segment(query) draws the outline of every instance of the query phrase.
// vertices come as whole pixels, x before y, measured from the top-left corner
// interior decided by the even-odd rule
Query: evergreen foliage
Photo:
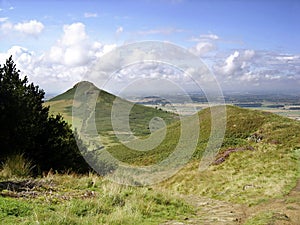
[[[29,84],[27,77],[20,78],[20,72],[17,68],[11,56],[2,67],[0,65],[0,150],[0,161],[4,160],[11,155],[22,154],[27,158],[31,160],[36,164],[37,172],[53,169],[59,171],[74,170],[78,172],[86,172],[90,168],[83,158],[77,146],[75,136],[70,127],[63,119],[61,115],[49,115],[49,107],[43,106],[44,92],[32,83]]]

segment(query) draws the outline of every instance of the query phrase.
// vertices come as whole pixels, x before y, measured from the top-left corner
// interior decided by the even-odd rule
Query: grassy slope
[[[80,85],[82,85],[79,91],[79,95],[86,96],[85,99],[89,99],[89,95],[96,91],[99,92],[99,97],[98,97],[95,109],[96,113],[95,117],[96,127],[98,131],[102,138],[102,142],[106,144],[114,143],[118,141],[113,132],[111,131],[113,130],[111,120],[111,111],[114,101],[118,100],[122,104],[127,105],[131,104],[127,101],[119,98],[105,91],[99,89],[91,83],[87,82],[81,82]],[[129,121],[131,130],[135,136],[141,136],[150,135],[149,124],[150,120],[154,117],[159,117],[163,119],[167,125],[177,120],[178,116],[176,114],[152,108],[141,105],[135,104],[132,108],[130,112],[130,117]],[[59,113],[71,124],[72,122],[72,106],[78,107],[79,110],[86,110],[85,108],[81,109],[82,102],[75,102],[73,101],[76,90],[78,83],[75,86],[64,93],[53,98],[46,102],[45,105],[50,106],[50,113],[55,114]],[[84,112],[80,112],[82,116]]]
[[[230,148],[235,148],[243,146],[251,146],[255,149],[252,151],[241,151],[232,153],[224,162],[218,165],[211,165],[208,170],[201,172],[198,171],[199,159],[203,150],[201,143],[207,137],[208,133],[204,132],[197,149],[194,160],[173,177],[161,184],[165,188],[174,190],[174,191],[187,194],[194,194],[200,196],[207,196],[212,198],[234,202],[243,203],[250,205],[265,201],[271,198],[281,197],[289,192],[295,186],[300,173],[300,166],[299,162],[300,154],[300,123],[290,119],[285,118],[272,114],[260,111],[248,110],[230,106],[227,109],[227,125],[225,138],[219,154]],[[202,124],[205,131],[210,122],[209,109],[203,111],[199,112],[199,116],[205,120]],[[258,143],[248,138],[254,133],[258,133],[263,140]]]
[[[189,164],[173,177],[159,185],[159,186],[184,194],[194,194],[200,196],[205,196],[217,199],[240,203],[252,204],[256,204],[271,198],[283,196],[289,192],[295,185],[300,173],[299,169],[300,129],[300,123],[296,121],[273,114],[265,112],[253,110],[249,110],[231,106],[227,106],[227,127],[223,144],[219,152],[219,156],[228,149],[234,149],[246,147],[253,149],[231,153],[227,159],[222,163],[218,165],[211,165],[205,172],[198,172],[199,160],[200,160],[210,134],[210,112],[208,108],[197,113],[201,121],[201,129],[197,147],[192,160]],[[168,126],[166,139],[156,148],[147,152],[134,151],[123,145],[112,146],[108,149],[116,158],[130,164],[139,165],[149,165],[160,161],[165,158],[172,152],[176,145],[180,134],[180,122]],[[257,143],[251,136],[255,133],[263,139]]]

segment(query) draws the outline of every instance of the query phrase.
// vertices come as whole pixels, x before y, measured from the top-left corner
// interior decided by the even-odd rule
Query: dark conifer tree
[[[40,89],[32,83],[28,84],[28,78],[20,78],[20,72],[17,68],[11,56],[2,67],[0,65],[0,161],[13,154],[22,153],[36,164],[40,171],[52,169],[59,171],[72,170],[83,172],[87,172],[90,168],[83,158],[81,153],[78,149],[75,136],[70,127],[63,119],[61,115],[54,116],[49,114],[49,108],[44,106],[43,107],[44,91]]]

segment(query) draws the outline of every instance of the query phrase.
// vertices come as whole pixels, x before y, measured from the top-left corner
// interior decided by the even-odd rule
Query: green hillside
[[[223,145],[213,165],[203,172],[198,172],[199,162],[207,134],[204,132],[204,136],[200,137],[200,141],[197,149],[195,153],[195,160],[162,185],[167,188],[182,193],[194,194],[198,196],[205,196],[216,199],[251,205],[266,201],[269,199],[281,197],[289,193],[291,189],[295,186],[300,176],[300,123],[290,119],[273,114],[260,111],[243,109],[235,107],[227,106],[227,127]],[[209,109],[199,112],[199,116],[205,120],[202,124],[210,124]],[[209,127],[203,127],[205,131]]]
[[[124,107],[129,107],[133,104],[98,88],[91,83],[86,81],[84,81],[77,84],[72,88],[61,94],[51,99],[44,104],[50,106],[50,111],[53,115],[58,113],[62,114],[66,121],[71,124],[79,119],[75,117],[72,121],[72,106],[76,107],[77,111],[78,117],[83,117],[87,111],[87,107],[83,104],[92,97],[94,93],[99,93],[96,103],[95,110],[95,120],[97,131],[101,135],[102,141],[105,145],[114,144],[118,141],[114,134],[112,126],[111,115],[113,104],[123,104]],[[129,113],[129,122],[132,133],[136,136],[146,136],[150,134],[149,122],[155,117],[159,117],[163,119],[167,125],[179,119],[176,114],[158,109],[147,107],[135,103]],[[75,92],[80,97],[74,101]]]
[[[227,106],[227,125],[224,140],[221,148],[214,162],[206,171],[199,172],[198,167],[209,138],[211,122],[210,109],[201,110],[198,114],[200,120],[201,128],[197,147],[190,163],[174,176],[158,186],[173,190],[175,193],[191,194],[239,203],[256,204],[267,199],[280,197],[288,193],[295,185],[300,176],[300,123],[296,121],[270,113],[256,110],[250,110],[232,106]],[[149,165],[157,163],[169,156],[173,151],[177,145],[180,134],[180,122],[175,122],[167,127],[167,135],[165,140],[156,148],[150,151],[144,152],[137,151],[130,149],[123,145],[110,146],[108,150],[114,157],[126,163],[141,166]],[[193,136],[192,129],[188,135]],[[162,132],[158,130],[157,135]]]
[[[232,106],[226,106],[227,120],[226,131],[221,150],[220,152],[229,148],[255,145],[264,144],[268,144],[284,148],[294,147],[295,148],[300,147],[299,139],[300,135],[300,123],[296,121],[270,113],[257,110],[250,110]],[[144,153],[140,155],[140,160],[136,160],[135,157],[138,153],[128,149],[124,146],[115,146],[108,149],[116,156],[124,154],[124,152],[128,152],[128,157],[123,156],[117,157],[130,163],[130,161],[142,164],[147,163],[142,160],[144,157],[148,164],[156,163],[156,161],[149,162],[149,158],[153,155],[162,154],[167,155],[172,152],[177,143],[180,133],[180,120],[167,127],[169,136],[167,136],[162,144],[158,148],[151,151],[147,154]],[[208,108],[198,112],[198,114],[186,119],[192,121],[194,116],[198,116],[200,120],[200,133],[196,150],[194,153],[194,159],[201,159],[203,151],[205,148],[209,138],[211,130],[211,118],[210,109]],[[256,143],[254,138],[261,139],[261,142]],[[161,159],[165,157],[156,156],[157,159]],[[189,135],[193,135],[191,130]],[[162,131],[158,131],[158,135]]]

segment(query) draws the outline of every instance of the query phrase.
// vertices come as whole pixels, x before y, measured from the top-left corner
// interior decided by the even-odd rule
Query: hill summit
[[[75,93],[78,86],[79,88],[79,85],[82,90],[94,90],[104,92],[107,94],[109,94],[109,93],[105,91],[100,89],[97,87],[92,83],[88,81],[83,81],[76,83],[73,87],[69,89],[65,92],[54,97],[48,100],[48,102],[52,102],[62,100],[69,100],[74,99]]]
[[[51,99],[44,104],[50,106],[50,111],[54,114],[61,113],[66,121],[72,124],[72,121],[81,118],[72,118],[72,111],[73,107],[79,110],[79,115],[83,115],[85,108],[80,109],[81,103],[83,102],[78,102],[78,99],[87,99],[96,92],[98,95],[95,108],[95,120],[97,131],[103,138],[103,142],[108,145],[117,143],[118,141],[113,131],[112,123],[111,119],[112,115],[112,108],[115,103],[122,105],[127,108],[132,107],[127,116],[129,117],[130,128],[133,135],[138,136],[146,136],[150,134],[151,130],[149,124],[152,118],[157,117],[162,118],[167,125],[178,120],[178,116],[177,114],[150,107],[147,107],[140,104],[134,104],[126,100],[100,89],[92,83],[88,81],[81,81],[65,92]],[[79,98],[74,102],[75,93]],[[124,135],[130,135],[125,133],[124,133]],[[83,112],[80,114],[80,110]],[[153,130],[155,130],[154,126]]]

